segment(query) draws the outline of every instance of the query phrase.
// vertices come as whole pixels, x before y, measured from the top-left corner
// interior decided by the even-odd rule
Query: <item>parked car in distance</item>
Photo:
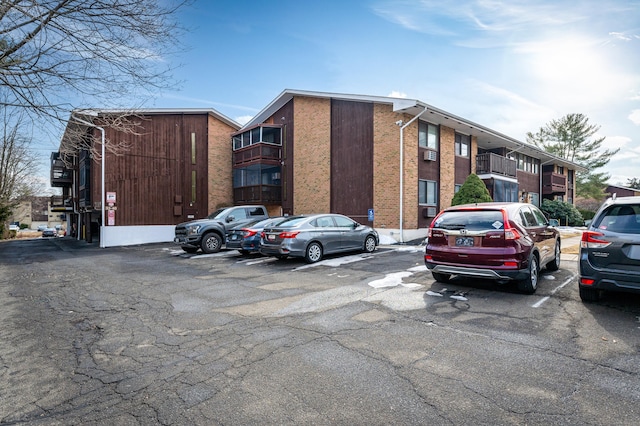
[[[42,232],[42,237],[55,237],[58,235],[56,230],[53,228],[45,228]]]
[[[44,231],[47,227],[46,225],[40,225],[37,227],[37,231],[40,232]]]
[[[11,223],[9,226],[9,231],[16,231],[16,232],[20,230],[20,227],[18,223]]]
[[[296,257],[303,257],[309,263],[319,262],[324,255],[352,251],[363,251],[369,253],[374,252],[379,242],[379,236],[373,228],[358,223],[343,215],[337,214],[313,214],[315,215],[292,216],[273,226],[265,227],[261,234],[260,249],[261,254],[283,259],[289,256]]]
[[[239,225],[230,229],[227,233],[226,238],[226,249],[238,249],[242,254],[259,253],[261,233],[265,227],[270,227],[288,218],[286,217],[274,217],[268,219],[253,221],[243,225]]]
[[[594,302],[599,300],[603,291],[614,291],[640,293],[640,196],[631,197],[613,197],[606,200],[596,213],[588,227],[582,234],[579,256],[579,293],[582,300],[586,302]]]
[[[559,269],[561,241],[558,229],[550,225],[546,217],[536,206],[526,203],[503,203],[493,202],[453,206],[444,210],[435,217],[428,230],[424,259],[435,280],[442,282],[448,282],[452,276],[458,276],[491,279],[501,283],[516,282],[521,292],[532,294],[537,290],[540,269],[546,265],[547,270],[554,271]]]

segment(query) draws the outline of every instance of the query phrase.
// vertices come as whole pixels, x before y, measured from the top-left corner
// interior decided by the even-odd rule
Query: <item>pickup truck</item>
[[[222,247],[228,229],[252,221],[269,218],[266,207],[259,205],[246,205],[222,208],[210,214],[207,218],[181,223],[176,225],[174,242],[180,245],[183,250],[188,253],[195,253],[200,249],[205,253],[214,253],[219,251]]]

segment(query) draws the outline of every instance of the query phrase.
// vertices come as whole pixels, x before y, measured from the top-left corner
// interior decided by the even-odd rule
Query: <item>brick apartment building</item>
[[[485,183],[495,201],[527,201],[539,205],[544,198],[574,201],[575,172],[579,166],[492,130],[417,100],[317,92],[285,90],[233,136],[234,203],[280,202],[283,213],[298,214],[317,212],[337,212],[371,225],[401,241],[424,236],[424,231],[438,211],[449,206],[456,191],[471,173],[477,173]],[[265,199],[264,194],[279,194],[281,199]]]
[[[400,241],[424,237],[425,229],[439,210],[449,206],[455,193],[471,172],[479,175],[496,201],[527,201],[538,205],[545,197],[573,202],[575,173],[579,166],[492,130],[417,100],[371,96],[290,90],[285,90],[243,127],[213,110],[150,110],[137,112],[147,118],[141,136],[129,136],[131,149],[120,156],[105,155],[105,191],[116,196],[115,221],[105,223],[110,245],[172,240],[174,224],[193,218],[201,218],[221,204],[265,204],[271,214],[298,214],[324,212],[342,213]],[[102,220],[100,163],[80,152],[61,163],[59,153],[52,154],[52,185],[63,187],[64,195],[57,201],[60,208],[68,209],[83,229]],[[85,126],[86,133],[99,141],[98,128]],[[97,125],[101,112],[96,117],[83,117]],[[107,133],[107,139],[124,136]],[[84,186],[79,178],[88,173]]]

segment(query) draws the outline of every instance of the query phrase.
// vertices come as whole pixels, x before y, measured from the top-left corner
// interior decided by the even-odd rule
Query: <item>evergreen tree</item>
[[[628,188],[639,189],[640,189],[640,179],[636,178],[629,178],[627,181],[626,185]]]
[[[602,199],[605,195],[604,190],[610,175],[606,173],[596,171],[607,165],[612,156],[619,152],[619,149],[601,151],[601,147],[605,137],[592,138],[599,130],[600,126],[590,124],[588,118],[582,114],[568,114],[558,120],[553,120],[534,134],[530,132],[527,135],[527,141],[543,149],[547,152],[575,163],[585,168],[588,171],[576,173],[576,195],[587,198]]]
[[[470,174],[465,181],[458,192],[454,196],[452,202],[452,206],[471,203],[489,202],[493,201],[485,184],[476,174]]]

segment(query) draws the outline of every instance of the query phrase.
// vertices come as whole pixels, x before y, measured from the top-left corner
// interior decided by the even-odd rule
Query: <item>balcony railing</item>
[[[566,194],[567,190],[567,176],[553,172],[543,172],[542,181],[542,191],[543,195],[557,195]]]
[[[73,170],[65,167],[64,161],[59,160],[53,160],[51,168],[50,183],[52,187],[64,187],[71,186],[73,181]]]
[[[234,188],[234,204],[279,204],[281,201],[281,185],[256,185],[254,186],[247,186]]]
[[[485,153],[476,155],[476,174],[493,174],[516,178],[516,174],[517,164],[515,160],[492,153]]]
[[[237,165],[259,160],[281,160],[281,146],[263,143],[259,143],[245,148],[240,149],[233,152],[233,164]]]
[[[55,195],[50,197],[50,202],[51,210],[56,212],[65,211],[73,211],[72,199],[69,197]]]

